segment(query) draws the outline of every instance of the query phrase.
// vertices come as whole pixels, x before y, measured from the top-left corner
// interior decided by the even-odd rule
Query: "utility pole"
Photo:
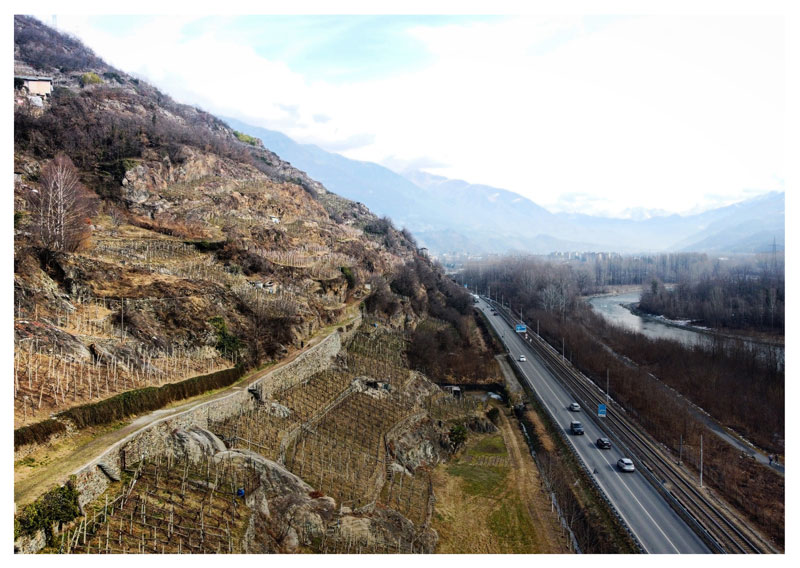
[[[537,318],[537,337],[540,337],[539,330],[539,321]]]
[[[606,403],[608,407],[609,399],[610,399],[609,392],[609,371],[607,367],[607,372],[606,391]]]
[[[682,451],[683,445],[682,434],[680,435],[679,454],[679,460],[678,465],[681,465],[682,461]]]
[[[562,361],[565,360],[565,341],[563,335],[562,338]]]

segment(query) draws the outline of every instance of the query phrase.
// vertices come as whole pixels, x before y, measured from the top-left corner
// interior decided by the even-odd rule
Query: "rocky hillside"
[[[280,358],[321,328],[339,322],[347,310],[361,303],[396,327],[413,327],[427,309],[427,299],[453,295],[449,282],[417,250],[412,238],[358,204],[336,196],[253,139],[229,128],[224,122],[199,109],[179,104],[152,86],[106,64],[78,41],[52,30],[31,17],[15,16],[15,74],[53,77],[53,93],[39,107],[17,89],[14,112],[15,216],[15,424],[31,424],[62,410],[136,388],[161,385],[238,364],[252,367]],[[57,162],[75,170],[80,214],[66,219],[77,226],[68,247],[47,240],[46,224],[51,222],[41,208]],[[401,266],[422,264],[437,275],[425,285],[416,281],[412,299],[395,293],[388,287]]]

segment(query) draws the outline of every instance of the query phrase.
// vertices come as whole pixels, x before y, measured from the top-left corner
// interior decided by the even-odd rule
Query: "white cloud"
[[[726,195],[732,200],[745,197],[748,189],[783,189],[783,35],[779,21],[753,17],[695,18],[659,17],[624,18],[594,30],[579,18],[522,18],[438,27],[418,25],[407,32],[427,47],[433,61],[425,67],[369,81],[336,85],[299,74],[284,63],[265,59],[249,46],[220,38],[211,27],[202,37],[186,38],[179,32],[192,18],[158,18],[128,37],[104,33],[79,18],[58,17],[60,26],[77,32],[103,58],[129,72],[140,73],[179,100],[281,131],[301,142],[311,142],[354,158],[391,164],[448,164],[426,169],[432,173],[513,190],[553,210],[604,211],[617,214],[635,207],[681,211],[704,206],[706,194]],[[560,197],[574,192],[590,196],[572,203]]]

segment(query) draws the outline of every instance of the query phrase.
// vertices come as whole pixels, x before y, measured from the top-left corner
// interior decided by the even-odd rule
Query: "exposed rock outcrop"
[[[224,452],[226,448],[225,444],[217,437],[207,430],[196,427],[191,427],[185,430],[183,429],[176,429],[173,433],[170,439],[171,445],[171,451],[176,458],[186,458],[193,462],[197,462],[206,456],[213,456],[220,452]]]
[[[349,542],[366,550],[380,546],[382,551],[397,545],[398,552],[409,552],[412,546],[415,552],[433,552],[438,538],[434,530],[417,527],[402,515],[390,509],[371,507],[356,512],[344,507],[338,507],[334,499],[321,493],[280,464],[251,451],[238,449],[227,450],[220,439],[204,429],[193,427],[186,430],[176,430],[171,437],[171,446],[177,459],[187,457],[194,462],[210,456],[217,463],[241,470],[243,477],[245,473],[258,475],[259,486],[245,497],[245,505],[251,510],[251,517],[241,545],[245,553],[294,553],[321,541],[324,535],[344,548]]]

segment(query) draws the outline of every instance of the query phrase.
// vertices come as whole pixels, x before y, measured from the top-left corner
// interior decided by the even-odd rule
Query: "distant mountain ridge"
[[[376,213],[388,216],[399,226],[406,226],[431,253],[467,253],[476,254],[514,252],[545,253],[563,251],[613,251],[627,253],[666,251],[728,252],[735,253],[771,250],[773,239],[781,249],[785,240],[785,197],[783,192],[772,192],[742,202],[692,215],[651,216],[642,211],[633,219],[606,218],[580,214],[552,213],[525,197],[505,189],[446,178],[419,171],[406,171],[400,174],[374,163],[352,160],[310,144],[299,144],[280,132],[249,125],[239,120],[225,118],[231,127],[261,139],[265,146],[339,195],[363,203]]]

